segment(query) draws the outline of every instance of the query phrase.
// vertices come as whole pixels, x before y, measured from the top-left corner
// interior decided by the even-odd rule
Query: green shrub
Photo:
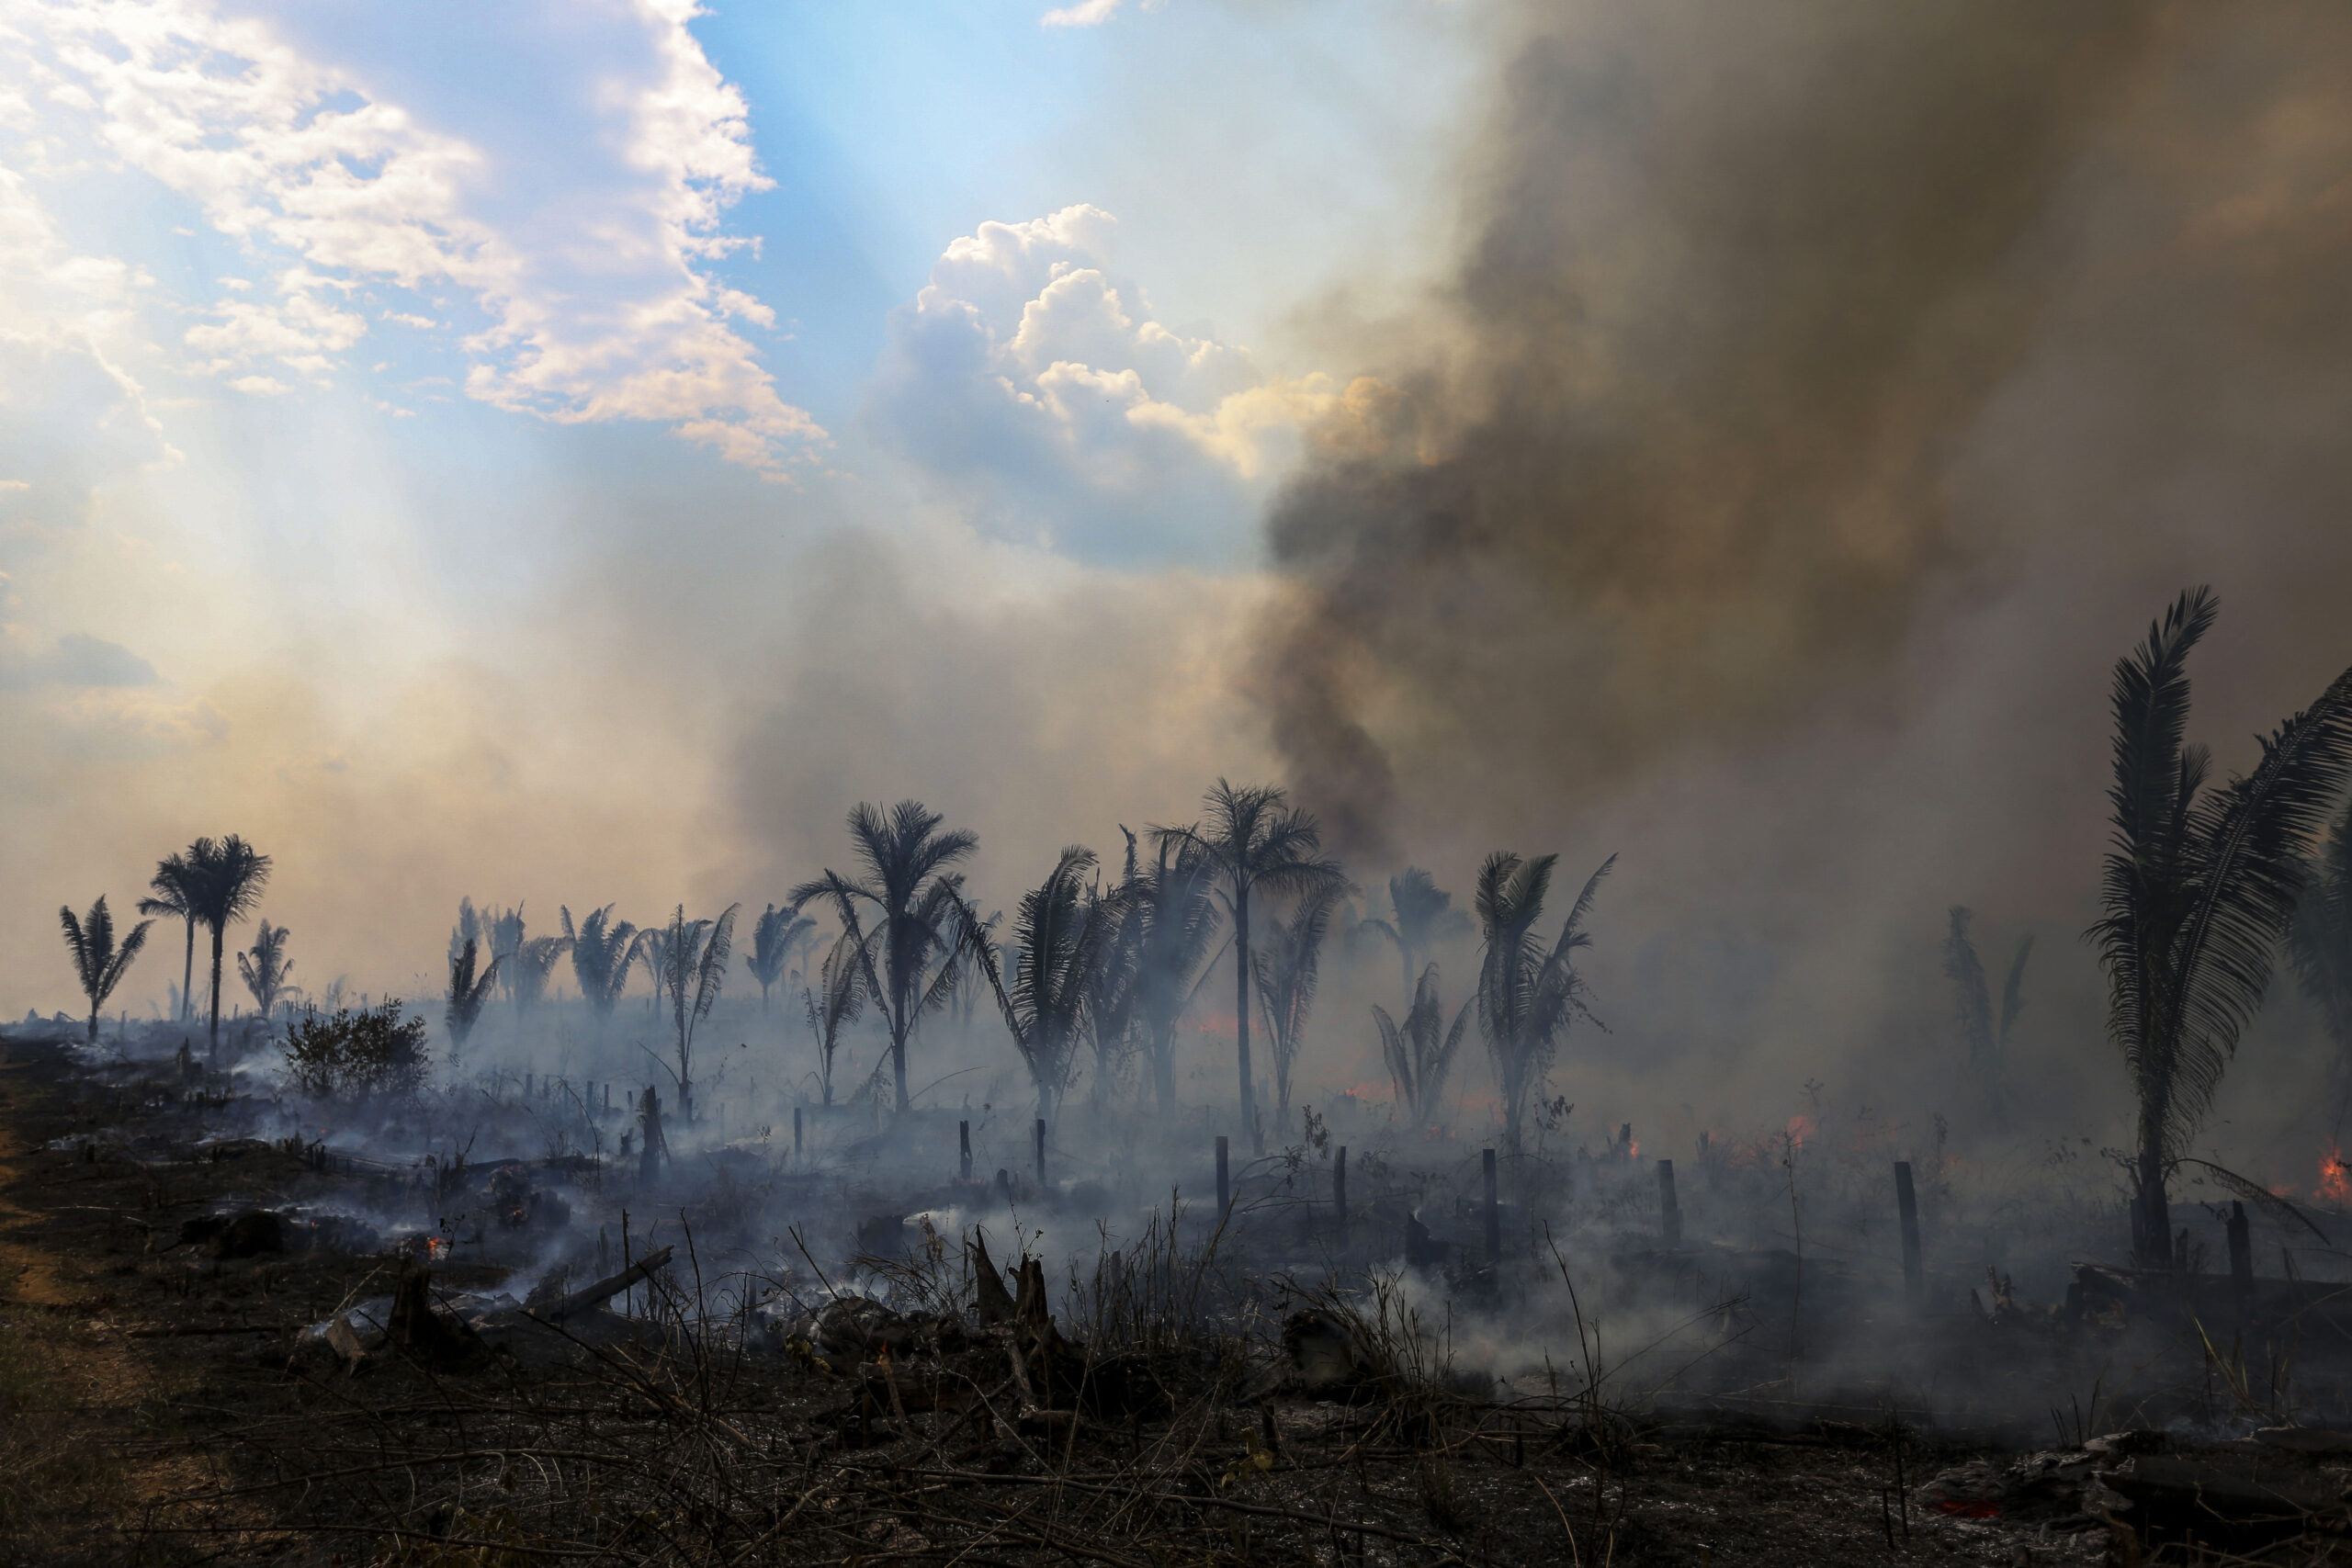
[[[429,1069],[425,1020],[404,1016],[401,1001],[390,998],[373,1009],[341,1009],[330,1015],[307,1014],[290,1026],[281,1045],[291,1088],[316,1099],[411,1096],[423,1088]]]

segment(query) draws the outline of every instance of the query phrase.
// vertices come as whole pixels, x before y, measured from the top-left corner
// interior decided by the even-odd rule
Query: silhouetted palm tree
[[[2278,947],[2292,919],[2303,872],[2303,853],[2352,770],[2352,669],[2346,670],[2313,705],[2264,740],[2262,759],[2252,773],[2206,793],[2209,752],[2183,741],[2191,700],[2186,657],[2214,622],[2219,602],[2209,588],[2183,592],[2114,672],[2110,850],[2102,876],[2103,918],[2088,930],[2109,983],[2109,1033],[2124,1056],[2139,1102],[2134,1166],[2133,1244],[2142,1267],[2168,1268],[2175,1260],[2166,1188],[2169,1168],[2196,1133],[2245,1028],[2261,1006]]]
[[[1966,1065],[1990,1100],[1996,1115],[2003,1115],[2003,1073],[2007,1043],[2023,1006],[2022,981],[2034,942],[2030,932],[2020,937],[2013,950],[1998,1014],[1994,1009],[1987,975],[1969,932],[1973,913],[1964,906],[1952,906],[1949,912],[1950,925],[1945,943],[1944,972],[1953,985],[1956,1017],[1966,1051]]]
[[[1084,878],[1098,863],[1093,852],[1073,845],[1064,849],[1046,881],[1023,896],[1014,915],[1014,938],[1019,946],[1010,984],[1006,984],[991,949],[983,948],[980,960],[1036,1091],[1039,1118],[1055,1122],[1075,1066],[1077,1049],[1085,1027],[1090,973],[1110,934],[1111,909],[1101,900],[1089,898]]]
[[[235,834],[217,840],[202,836],[185,852],[197,918],[209,931],[211,940],[210,996],[208,1050],[217,1059],[225,931],[228,926],[252,912],[266,885],[273,863]]]
[[[272,927],[266,919],[260,922],[253,948],[237,955],[240,973],[255,1000],[258,1013],[266,1023],[279,1000],[292,989],[286,981],[292,965],[286,954],[288,931],[284,926]]]
[[[519,978],[517,959],[527,940],[527,935],[523,906],[519,904],[511,908],[488,914],[482,919],[489,952],[500,968],[500,987],[509,1001],[517,1001]]]
[[[862,803],[851,811],[847,825],[866,876],[854,882],[832,871],[790,890],[789,898],[797,907],[820,897],[831,902],[865,970],[866,990],[881,1011],[889,1035],[898,1110],[910,1108],[906,1044],[923,1014],[945,1003],[957,983],[962,952],[978,936],[979,925],[961,897],[962,876],[945,869],[969,856],[978,841],[969,831],[940,832],[943,818],[918,802],[907,799],[888,809]],[[860,910],[875,917],[870,939]]]
[[[1477,1017],[1494,1059],[1506,1112],[1506,1145],[1515,1154],[1522,1150],[1522,1124],[1528,1098],[1544,1083],[1560,1042],[1577,1017],[1591,1018],[1587,984],[1573,964],[1573,953],[1592,942],[1583,924],[1600,884],[1613,864],[1613,854],[1588,880],[1554,942],[1547,948],[1535,934],[1557,857],[1550,854],[1526,859],[1507,852],[1496,852],[1481,865],[1475,899],[1484,946],[1477,998]]]
[[[1175,1035],[1182,1016],[1213,966],[1212,946],[1219,931],[1214,863],[1193,836],[1155,836],[1153,860],[1136,864],[1123,889],[1133,919],[1136,973],[1136,994],[1160,1114],[1170,1115],[1176,1108],[1173,1065]],[[1129,834],[1129,862],[1136,862],[1134,836]]]
[[[179,1019],[184,1022],[193,1016],[192,986],[194,942],[198,922],[192,901],[192,877],[188,863],[181,853],[175,852],[160,862],[150,884],[153,896],[141,899],[136,911],[144,916],[182,918],[185,925],[184,971],[180,987]]]
[[[690,1124],[694,1119],[691,1051],[694,1032],[718,1001],[731,949],[732,929],[740,906],[730,905],[716,920],[686,921],[680,905],[660,943],[662,966],[657,977],[662,993],[670,998],[676,1036],[677,1062],[675,1072],[681,1117]]]
[[[1436,942],[1468,932],[1471,924],[1467,913],[1453,908],[1453,895],[1437,887],[1430,873],[1411,866],[1387,880],[1391,913],[1388,918],[1367,918],[1356,929],[1384,937],[1396,949],[1406,989],[1409,997]]]
[[[1085,968],[1082,1011],[1085,1037],[1093,1054],[1091,1099],[1098,1114],[1102,1112],[1136,1047],[1140,1021],[1144,912],[1134,897],[1138,877],[1136,839],[1130,833],[1121,883],[1106,890],[1096,879],[1086,891],[1089,917],[1099,927],[1091,961]]]
[[[565,937],[543,936],[525,940],[512,958],[502,964],[502,976],[520,1012],[535,1009],[543,998],[554,966],[571,949],[571,941]]]
[[[2339,1137],[2352,1095],[2352,802],[2348,802],[2316,855],[2308,862],[2290,937],[2290,951],[2301,988],[2316,1010],[2335,1049],[2329,1067],[2337,1103],[2332,1132]]]
[[[1250,1039],[1252,965],[1250,917],[1253,895],[1261,892],[1300,897],[1323,885],[1343,885],[1344,879],[1336,862],[1318,856],[1319,829],[1311,814],[1284,806],[1285,792],[1272,786],[1236,787],[1221,777],[1204,796],[1204,821],[1191,828],[1155,828],[1155,838],[1193,843],[1212,866],[1226,914],[1232,923],[1236,979],[1237,1057],[1242,1121],[1256,1150],[1263,1152],[1263,1132],[1257,1116]]]
[[[1402,1028],[1376,1003],[1371,1008],[1382,1039],[1384,1056],[1409,1124],[1419,1131],[1432,1124],[1442,1106],[1445,1082],[1474,1011],[1476,998],[1462,1003],[1450,1028],[1444,1025],[1437,987],[1439,965],[1430,963],[1420,975]]]
[[[1267,934],[1255,959],[1257,993],[1266,1016],[1272,1051],[1278,1100],[1277,1125],[1286,1130],[1292,1068],[1301,1045],[1318,982],[1320,951],[1342,888],[1340,884],[1326,882],[1300,895],[1287,919],[1278,916],[1269,918]]]
[[[477,974],[476,966],[481,945],[480,936],[466,939],[458,955],[451,962],[445,1018],[452,1041],[451,1059],[453,1066],[459,1061],[469,1038],[477,1024],[497,978],[501,962],[493,956]]]
[[[561,922],[581,993],[600,1019],[610,1016],[626,986],[637,928],[629,921],[611,921],[614,904],[588,911],[576,930],[567,906],[560,908]]]
[[[786,979],[795,953],[816,939],[816,921],[799,914],[797,905],[790,904],[781,908],[769,904],[754,923],[752,951],[745,956],[747,964],[762,987],[762,1012],[766,1013],[772,987]]]
[[[858,1017],[865,998],[865,962],[849,932],[845,932],[833,943],[820,967],[815,987],[803,987],[802,993],[808,1022],[820,1051],[821,1101],[829,1109],[832,1103],[832,1066],[842,1030]]]
[[[119,985],[130,962],[141,949],[153,922],[142,920],[117,944],[112,918],[104,897],[100,895],[85,916],[78,919],[70,907],[60,907],[61,922],[80,984],[90,1002],[88,1038],[93,1044],[98,1040],[99,1018],[104,1003]]]

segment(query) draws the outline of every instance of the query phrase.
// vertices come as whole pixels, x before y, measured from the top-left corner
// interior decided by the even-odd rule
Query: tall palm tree
[[[804,984],[802,993],[807,1017],[820,1052],[821,1103],[829,1109],[832,1103],[832,1066],[842,1031],[859,1016],[865,998],[865,964],[850,933],[845,931],[835,941],[820,966],[814,988]]]
[[[799,914],[797,904],[788,904],[781,908],[769,904],[754,923],[752,951],[746,955],[746,964],[762,987],[762,1012],[768,1010],[771,988],[785,979],[796,952],[816,939],[816,921]]]
[[[452,1066],[457,1064],[487,1003],[502,964],[495,956],[476,972],[482,940],[479,935],[468,938],[451,963],[445,1017],[452,1040]]]
[[[1096,880],[1086,892],[1089,917],[1099,931],[1082,977],[1082,1014],[1085,1035],[1093,1055],[1091,1099],[1097,1115],[1105,1112],[1112,1089],[1120,1081],[1141,1031],[1142,953],[1145,915],[1132,895],[1138,878],[1136,840],[1130,833],[1121,882],[1106,889]]]
[[[561,924],[581,993],[599,1019],[608,1018],[626,987],[637,928],[629,921],[612,921],[614,904],[589,910],[576,929],[567,906],[560,908]]]
[[[1314,886],[1297,898],[1288,918],[1270,917],[1266,939],[1256,959],[1256,989],[1266,1017],[1272,1051],[1278,1100],[1277,1125],[1287,1130],[1292,1068],[1300,1047],[1318,983],[1320,951],[1341,891],[1341,886],[1327,882]]]
[[[2103,916],[2086,934],[2096,945],[2109,987],[2109,1033],[2122,1054],[2139,1102],[2134,1156],[2133,1244],[2141,1266],[2164,1269],[2175,1262],[2166,1186],[2169,1168],[2195,1134],[2245,1028],[2259,1010],[2281,942],[2290,925],[2303,874],[2303,852],[2352,771],[2352,668],[2338,676],[2314,704],[2267,737],[2254,772],[2208,792],[2209,753],[2183,741],[2190,704],[2186,658],[2216,619],[2219,600],[2203,587],[2183,592],[2115,669],[2112,690],[2112,835],[2100,886]]]
[[[1236,787],[1221,776],[1204,796],[1204,821],[1191,828],[1155,828],[1156,837],[1196,843],[1214,869],[1225,914],[1232,922],[1235,971],[1237,1051],[1241,1118],[1257,1151],[1263,1153],[1263,1131],[1258,1122],[1250,1047],[1250,993],[1253,970],[1250,919],[1253,896],[1261,892],[1302,897],[1318,886],[1344,884],[1337,862],[1319,856],[1319,829],[1314,818],[1301,808],[1285,807],[1286,793],[1273,786]]]
[[[1360,922],[1357,929],[1385,938],[1397,951],[1407,992],[1410,995],[1435,943],[1442,940],[1468,932],[1469,919],[1465,912],[1453,908],[1453,895],[1437,887],[1430,873],[1409,865],[1387,882],[1391,913],[1388,918],[1371,918]]]
[[[257,1011],[266,1022],[280,999],[291,990],[287,979],[292,965],[285,952],[288,931],[284,926],[272,927],[266,918],[259,924],[253,948],[237,955],[239,970],[256,1003]]]
[[[179,999],[179,1019],[184,1022],[193,1015],[192,984],[195,935],[198,923],[192,899],[193,877],[186,857],[175,852],[160,862],[149,886],[153,896],[141,899],[136,911],[143,916],[181,918],[185,925],[184,969]]]
[[[1505,851],[1489,854],[1478,875],[1474,905],[1482,927],[1483,953],[1477,996],[1477,1017],[1496,1065],[1506,1113],[1506,1145],[1514,1155],[1521,1151],[1524,1112],[1529,1098],[1544,1081],[1561,1040],[1577,1018],[1591,1018],[1589,989],[1572,957],[1593,940],[1583,925],[1600,883],[1614,863],[1612,854],[1585,884],[1556,939],[1547,948],[1536,934],[1557,856],[1549,854],[1525,859]]]
[[[119,985],[131,961],[142,948],[153,921],[143,919],[117,944],[112,917],[102,894],[85,915],[78,919],[70,907],[60,907],[61,923],[78,979],[90,1003],[88,1039],[93,1044],[98,1040],[99,1020],[104,1003]]]
[[[962,876],[946,869],[971,855],[978,839],[969,831],[941,832],[944,817],[913,800],[905,800],[888,809],[861,802],[848,816],[849,831],[866,874],[856,882],[831,870],[792,889],[787,897],[797,906],[817,897],[831,901],[865,970],[866,987],[888,1030],[898,1111],[910,1109],[906,1043],[923,1015],[949,1000],[962,970],[958,961],[978,933],[978,921],[962,898]],[[874,916],[870,940],[861,911]]]
[[[2319,851],[2308,863],[2290,938],[2290,952],[2301,989],[2320,1015],[2335,1051],[2329,1068],[2337,1105],[2333,1130],[2339,1137],[2352,1095],[2352,803],[2348,801]]]
[[[1134,836],[1129,834],[1129,861],[1134,867],[1123,889],[1135,923],[1133,940],[1136,973],[1136,996],[1161,1116],[1171,1115],[1175,1108],[1174,1041],[1180,1021],[1215,963],[1211,951],[1219,932],[1215,864],[1194,836],[1156,836],[1153,860],[1137,864]]]
[[[730,953],[733,927],[740,905],[729,905],[716,920],[687,921],[679,905],[660,943],[661,966],[657,978],[662,991],[670,1000],[676,1037],[677,1063],[675,1070],[681,1118],[690,1124],[694,1119],[691,1047],[695,1031],[718,1001]]]
[[[267,882],[273,863],[235,834],[216,840],[201,836],[185,851],[197,919],[209,931],[211,940],[210,996],[208,1051],[217,1060],[225,929],[253,911]]]
[[[1399,1102],[1415,1130],[1425,1129],[1434,1121],[1442,1102],[1445,1082],[1475,1009],[1476,998],[1464,1001],[1449,1029],[1444,1023],[1438,991],[1438,965],[1430,963],[1420,976],[1402,1028],[1376,1003],[1372,1010]]]
[[[979,959],[1037,1092],[1038,1117],[1054,1122],[1076,1066],[1076,1053],[1085,1030],[1091,972],[1111,935],[1112,907],[1089,897],[1084,877],[1098,864],[1092,851],[1073,845],[1063,850],[1048,879],[1022,897],[1014,915],[1014,938],[1019,949],[1008,987],[991,948],[983,948]]]

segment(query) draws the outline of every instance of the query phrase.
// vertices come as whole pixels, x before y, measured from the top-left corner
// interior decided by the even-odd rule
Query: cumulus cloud
[[[879,436],[915,460],[934,486],[988,531],[1101,560],[1222,563],[1239,552],[1258,506],[1299,448],[1302,427],[1333,411],[1344,394],[1325,377],[1291,381],[1267,377],[1244,349],[1219,341],[1206,329],[1174,329],[1156,320],[1140,288],[1108,271],[1117,222],[1111,214],[1081,203],[1025,223],[989,222],[948,245],[915,301],[894,315],[870,410]]]
[[[16,92],[44,106],[36,127],[47,162],[121,160],[192,202],[213,230],[239,243],[275,286],[266,293],[238,280],[186,339],[198,370],[251,380],[272,363],[324,380],[371,329],[345,297],[360,288],[454,286],[470,294],[481,323],[464,341],[469,393],[494,405],[560,422],[650,420],[752,468],[777,474],[825,437],[810,415],[784,402],[741,324],[773,326],[768,308],[712,276],[707,263],[742,242],[719,231],[721,217],[744,194],[763,187],[741,94],[717,73],[686,27],[694,9],[685,0],[647,0],[597,18],[598,69],[584,80],[542,79],[552,90],[583,96],[563,137],[582,162],[551,192],[514,175],[537,149],[488,145],[433,125],[345,65],[303,52],[264,18],[225,16],[204,0],[122,0],[96,6],[17,3],[7,7],[21,39]],[[556,134],[553,112],[531,125],[533,135]]]

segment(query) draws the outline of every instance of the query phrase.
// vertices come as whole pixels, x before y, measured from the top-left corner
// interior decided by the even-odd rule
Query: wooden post
[[[1679,1205],[1673,1163],[1671,1159],[1661,1159],[1657,1162],[1657,1168],[1661,1210],[1661,1231],[1666,1248],[1674,1249],[1680,1247],[1682,1235],[1682,1216]]]
[[[1489,1267],[1498,1268],[1500,1258],[1500,1228],[1498,1205],[1497,1153],[1492,1147],[1482,1150],[1485,1211],[1485,1239]]]
[[[1337,1150],[1333,1172],[1333,1201],[1337,1235],[1341,1244],[1345,1243],[1349,1222],[1347,1193],[1347,1146],[1340,1145]]]
[[[1924,1298],[1924,1280],[1917,1201],[1912,1168],[1907,1161],[1896,1161],[1894,1166],[1900,1222],[1905,1294],[1915,1308],[1922,1304]]]
[[[2242,1312],[2250,1308],[2253,1293],[2254,1279],[2250,1240],[2250,1224],[2242,1201],[2233,1200],[2226,1230],[2233,1288]]]
[[[1035,1122],[1035,1169],[1041,1195],[1046,1186],[1046,1125],[1045,1119],[1039,1116]]]
[[[960,1168],[960,1179],[966,1182],[970,1182],[972,1175],[972,1156],[968,1120],[959,1122]]]
[[[1216,1196],[1220,1223],[1229,1209],[1230,1198],[1228,1173],[1228,1137],[1220,1134],[1216,1139],[1215,1153]]]

